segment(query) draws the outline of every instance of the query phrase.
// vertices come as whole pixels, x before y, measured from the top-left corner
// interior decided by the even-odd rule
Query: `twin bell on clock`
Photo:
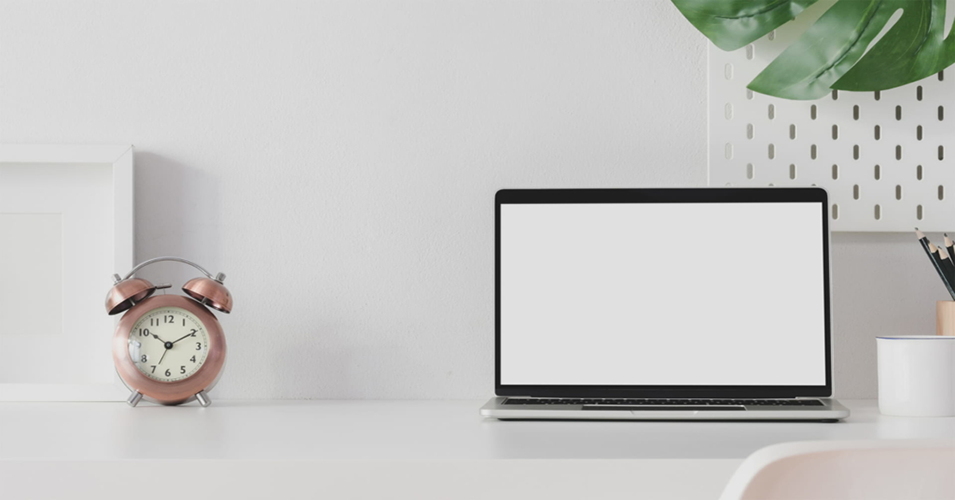
[[[118,275],[113,276],[115,283],[106,297],[106,310],[109,315],[124,313],[113,336],[113,359],[118,374],[131,393],[127,402],[134,407],[143,399],[165,405],[176,405],[196,400],[204,407],[212,404],[208,393],[215,385],[221,375],[226,353],[226,343],[221,327],[215,316],[208,308],[227,313],[231,311],[233,303],[232,296],[223,284],[226,275],[219,273],[214,276],[193,262],[175,257],[159,257],[140,263],[123,278]],[[189,280],[182,288],[186,295],[153,295],[157,289],[171,288],[169,284],[156,285],[134,275],[140,268],[162,261],[180,262],[198,269],[204,276]]]

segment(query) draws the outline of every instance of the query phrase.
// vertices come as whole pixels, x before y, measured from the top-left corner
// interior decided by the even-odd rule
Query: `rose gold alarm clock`
[[[113,339],[113,358],[117,373],[132,393],[127,401],[133,407],[143,399],[165,405],[176,405],[196,400],[204,407],[212,404],[207,392],[213,388],[222,372],[226,353],[226,343],[221,327],[215,316],[208,307],[229,314],[234,300],[222,283],[226,276],[221,273],[213,276],[197,264],[177,257],[160,257],[145,261],[133,268],[125,278],[113,275],[115,283],[106,298],[106,310],[110,316],[126,311],[115,331]],[[157,289],[171,288],[169,284],[157,285],[133,276],[141,268],[160,261],[180,262],[196,268],[205,275],[188,281],[181,289],[188,295],[168,295],[152,296]]]

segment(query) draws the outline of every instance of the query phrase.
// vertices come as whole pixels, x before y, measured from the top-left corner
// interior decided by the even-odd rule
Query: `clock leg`
[[[141,400],[142,400],[143,396],[140,392],[134,391],[127,400],[127,403],[132,407],[136,407]]]
[[[196,393],[196,398],[199,403],[202,407],[207,407],[211,404],[211,400],[204,390]]]

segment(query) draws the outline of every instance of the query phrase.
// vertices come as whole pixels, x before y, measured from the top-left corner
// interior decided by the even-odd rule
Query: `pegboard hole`
[[[939,72],[937,76],[939,81],[944,81],[944,70],[943,70]]]
[[[897,105],[895,108],[895,117],[898,122],[902,119],[902,109],[901,105]]]
[[[810,149],[810,153],[811,159],[815,160],[817,157],[817,146],[814,144],[812,144]]]
[[[860,109],[858,105],[854,105],[853,110],[853,119],[855,120],[859,120],[860,113]]]
[[[853,159],[858,160],[860,156],[860,149],[859,145],[854,145],[853,148]]]
[[[751,122],[750,124],[747,124],[746,131],[746,135],[748,139],[753,139],[755,134],[754,133],[754,126]]]
[[[745,55],[747,60],[752,60],[754,57],[754,53],[755,49],[753,44],[749,44],[748,46],[747,44],[745,51]]]
[[[853,186],[853,199],[856,200],[860,199],[861,192],[860,191],[860,186],[857,184]]]
[[[733,65],[730,63],[726,63],[724,67],[724,76],[726,80],[732,80],[733,76]]]
[[[902,198],[902,186],[900,185],[896,185],[895,190],[895,196],[897,200],[901,200]]]
[[[773,187],[776,185],[773,183],[769,183],[768,185],[769,187]]]
[[[838,100],[838,90],[833,89],[831,95],[833,101]]]
[[[876,140],[880,140],[881,138],[881,128],[879,125],[875,125],[874,128],[874,139]]]
[[[921,141],[923,137],[923,129],[921,125],[918,125],[916,131],[917,140]]]
[[[832,207],[832,216],[833,220],[837,220],[839,216],[839,209],[838,204],[833,204]]]
[[[877,163],[874,167],[874,179],[876,180],[880,180],[881,178],[881,166]]]
[[[922,220],[923,218],[923,206],[921,205],[917,205],[916,212],[917,221],[918,220]]]
[[[795,180],[797,174],[796,169],[796,165],[794,164],[790,164],[789,169],[789,176],[791,180]]]
[[[773,104],[769,104],[768,107],[768,118],[772,121],[775,117],[775,107]]]
[[[901,145],[897,145],[895,149],[895,153],[897,161],[902,159],[902,147]]]
[[[880,220],[882,215],[881,205],[877,204],[874,207],[874,216],[875,220]]]
[[[940,161],[944,159],[944,147],[943,145],[939,145],[938,148],[938,158]]]
[[[879,91],[875,91],[874,94],[874,98],[877,102],[878,101],[881,99],[881,92]]]
[[[938,119],[939,121],[943,121],[944,119],[944,106],[940,105],[939,107],[938,105]]]
[[[746,96],[747,100],[751,100],[754,99],[755,94],[754,93],[752,90],[748,89],[746,89]]]
[[[811,105],[810,110],[810,116],[813,121],[817,118],[817,106],[815,105]]]
[[[725,119],[730,120],[733,118],[733,107],[731,103],[726,103],[724,109],[724,113]]]
[[[769,41],[773,41],[774,40],[776,35],[776,32],[777,31],[773,30],[768,33],[767,37]]]
[[[775,157],[775,145],[771,143],[768,146],[768,155],[769,159],[774,159]]]
[[[917,180],[922,180],[923,178],[923,170],[922,165],[917,165],[916,170],[916,176]]]
[[[839,169],[837,164],[833,164],[832,167],[832,178],[833,180],[837,180],[839,176]]]
[[[939,185],[937,189],[938,197],[939,201],[945,200],[944,199],[944,187],[943,185]]]
[[[795,124],[791,124],[789,128],[789,136],[791,140],[795,140],[796,138],[796,126]]]
[[[749,162],[746,166],[746,175],[747,179],[753,179],[755,175],[755,168],[753,164]]]
[[[726,159],[732,159],[733,157],[733,147],[732,143],[726,143],[724,149],[724,154]]]
[[[922,101],[923,97],[923,90],[922,86],[917,86],[916,91],[916,97],[918,101]]]
[[[838,138],[838,125],[834,124],[832,127],[832,138],[833,140],[837,140]]]

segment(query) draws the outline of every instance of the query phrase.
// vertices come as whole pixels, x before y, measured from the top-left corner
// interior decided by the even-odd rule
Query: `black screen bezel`
[[[664,188],[642,189],[501,189],[495,195],[495,393],[500,396],[571,397],[675,398],[679,397],[700,398],[763,398],[830,397],[832,392],[829,246],[828,197],[823,188],[775,188]],[[816,202],[820,204],[823,235],[825,350],[826,384],[822,386],[778,386],[758,385],[754,386],[618,385],[501,385],[501,204],[652,203],[748,203]]]

